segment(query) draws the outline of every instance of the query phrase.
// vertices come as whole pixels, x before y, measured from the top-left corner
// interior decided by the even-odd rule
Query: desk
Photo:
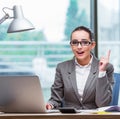
[[[107,115],[109,114],[100,114],[102,115],[94,114],[84,114],[80,113],[72,114],[68,114],[54,113],[50,113],[48,114],[0,114],[0,119],[120,119],[120,113],[115,113]]]

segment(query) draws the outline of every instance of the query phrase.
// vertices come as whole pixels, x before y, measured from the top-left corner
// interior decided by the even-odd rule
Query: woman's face
[[[90,54],[91,50],[95,47],[95,42],[90,40],[90,38],[89,33],[83,30],[79,30],[81,31],[76,31],[72,33],[71,40],[71,47],[74,54],[79,64],[84,65],[88,64],[90,60],[91,55]]]

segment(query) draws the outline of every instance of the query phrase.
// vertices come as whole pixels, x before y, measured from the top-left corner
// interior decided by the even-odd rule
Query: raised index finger
[[[109,62],[111,50],[109,50],[107,54],[107,58]]]

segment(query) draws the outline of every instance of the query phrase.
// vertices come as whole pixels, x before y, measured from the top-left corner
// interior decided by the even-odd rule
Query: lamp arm
[[[5,20],[9,18],[9,14],[5,14],[5,16],[3,16],[0,20],[0,24],[4,22]]]

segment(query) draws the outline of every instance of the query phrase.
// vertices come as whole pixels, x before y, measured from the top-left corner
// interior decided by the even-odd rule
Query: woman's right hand
[[[49,110],[53,109],[53,105],[48,103],[46,105],[46,109]]]

